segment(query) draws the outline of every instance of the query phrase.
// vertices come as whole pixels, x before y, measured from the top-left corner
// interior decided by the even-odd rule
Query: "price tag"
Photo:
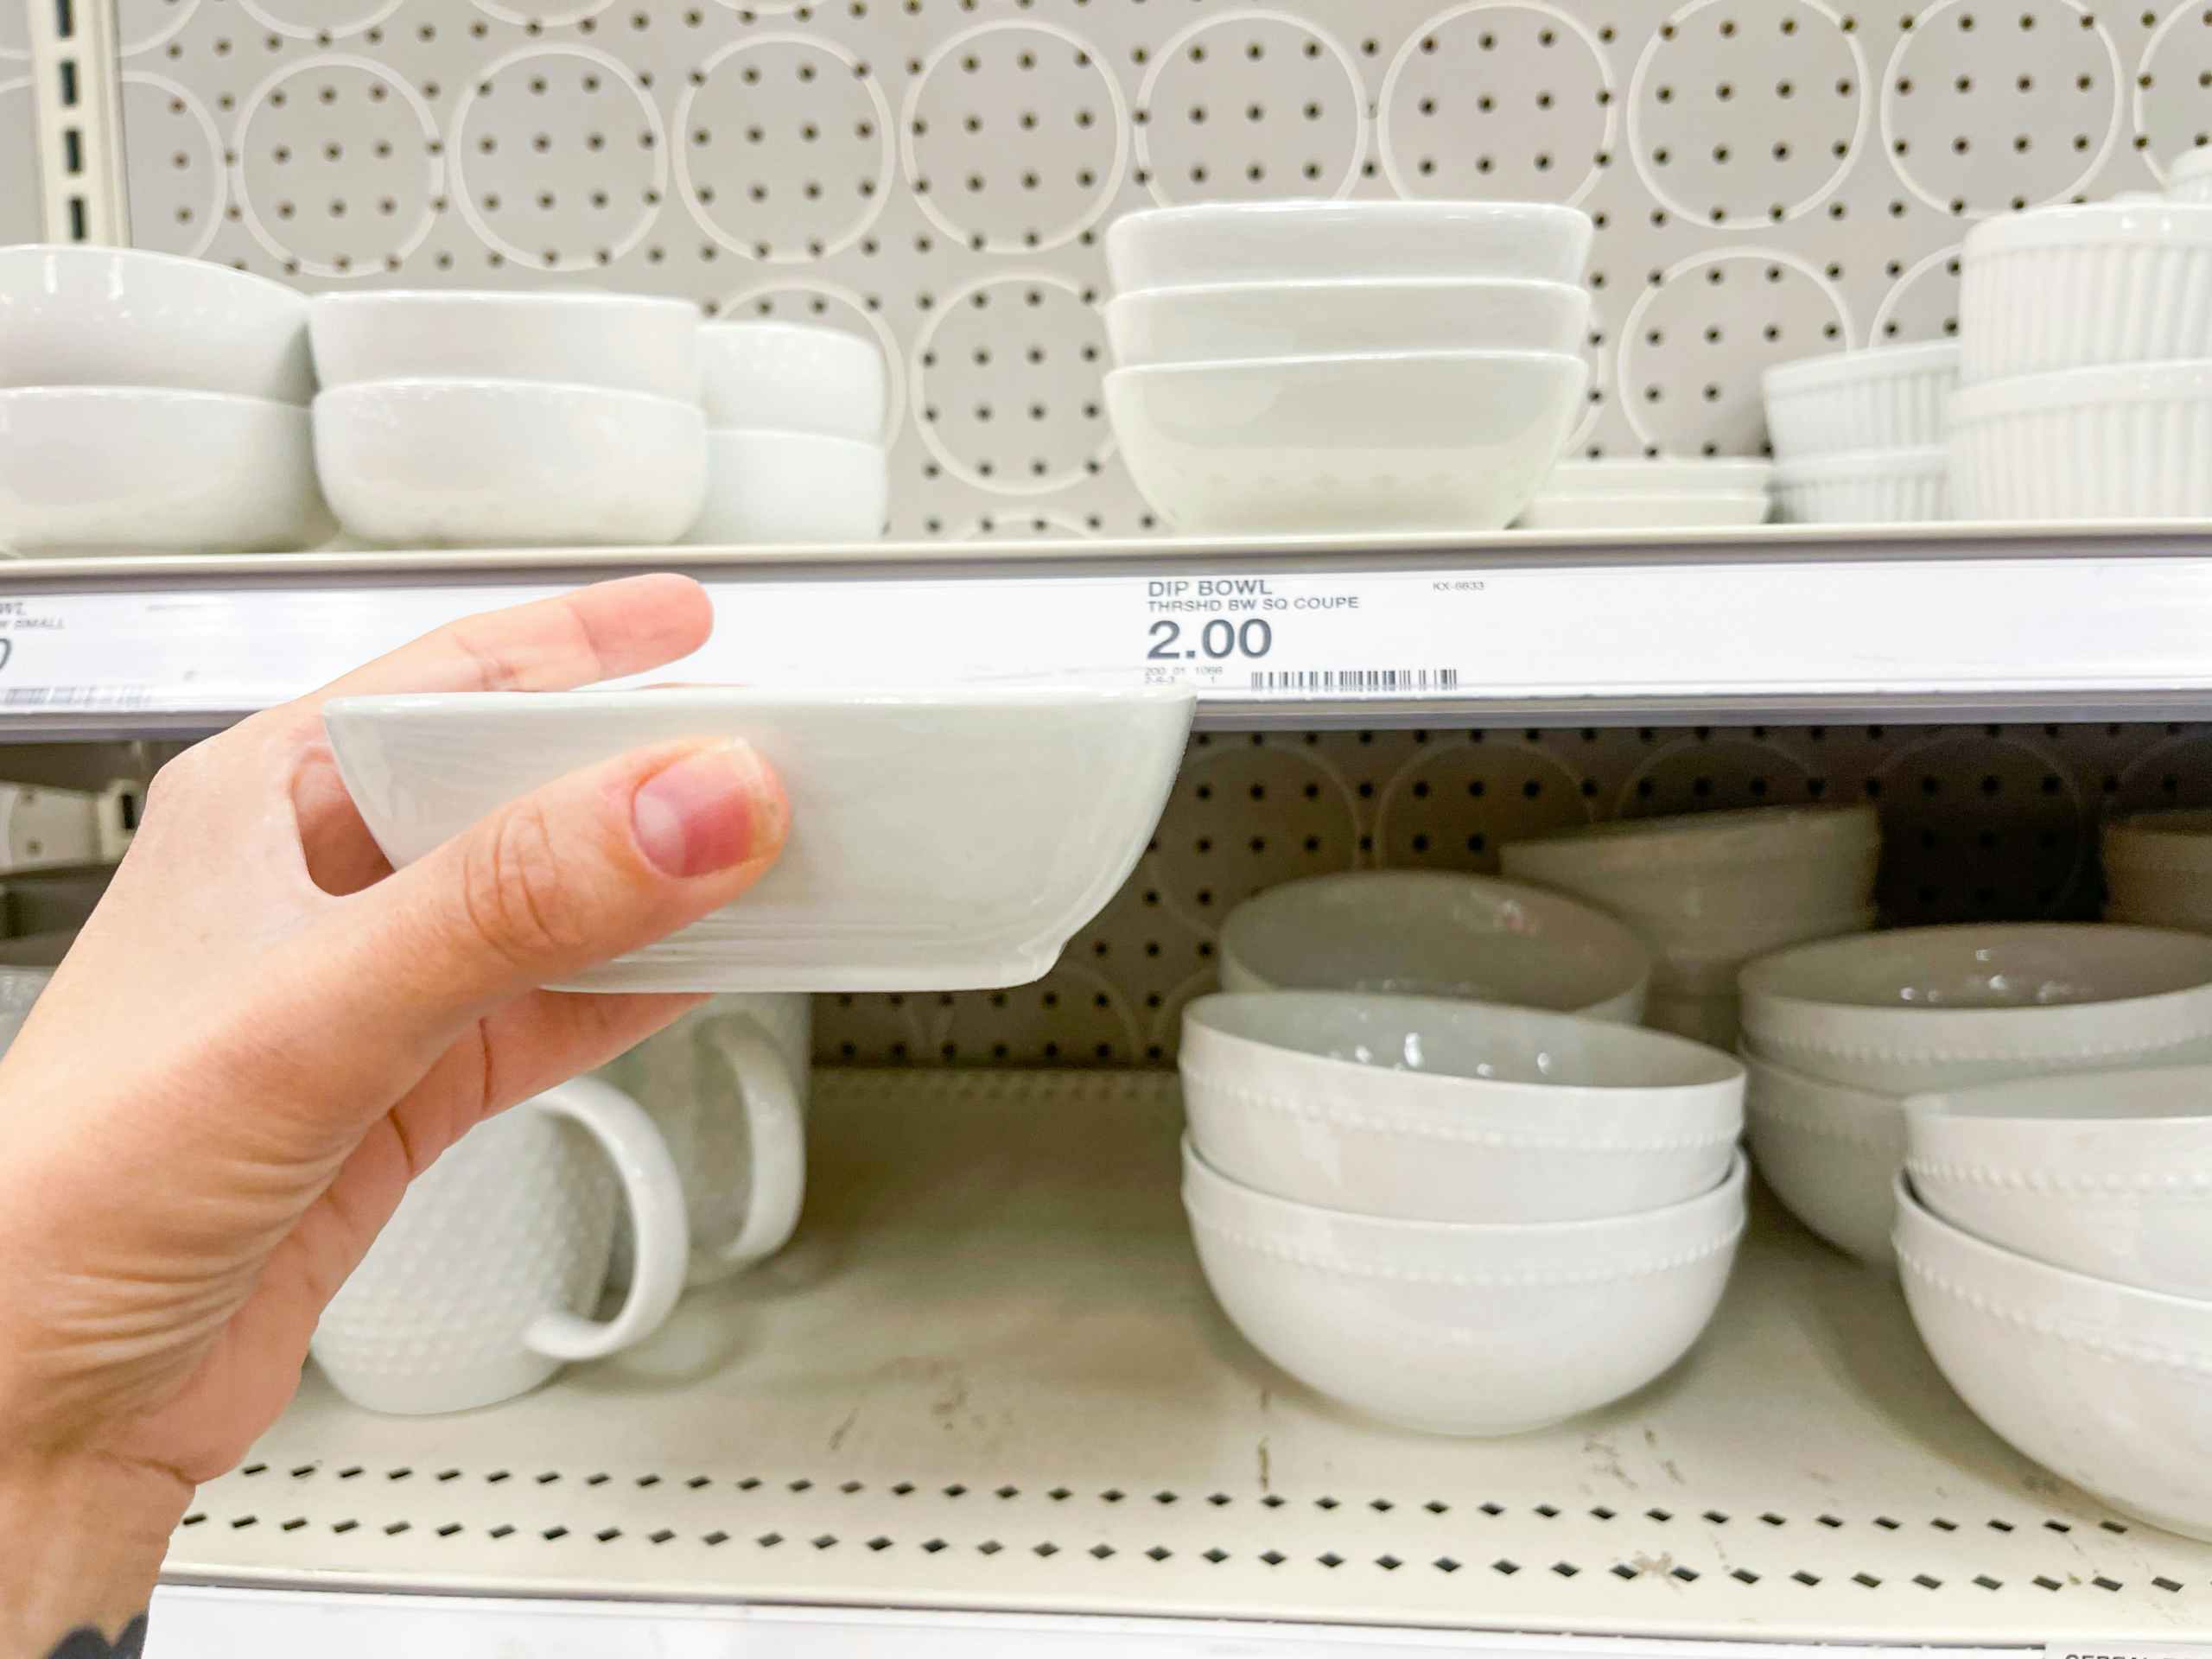
[[[1454,692],[1462,683],[1462,669],[1446,639],[1467,636],[1463,616],[1488,588],[1482,576],[1249,575],[1226,574],[1147,578],[1144,582],[1145,678],[1150,683],[1183,683],[1249,698],[1403,696]]]

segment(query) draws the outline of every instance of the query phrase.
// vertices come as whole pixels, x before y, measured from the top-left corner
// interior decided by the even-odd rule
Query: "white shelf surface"
[[[1796,525],[1678,535],[1511,533],[1400,540],[1077,541],[765,550],[688,548],[16,561],[0,570],[0,736],[128,736],[204,728],[296,695],[443,620],[621,571],[675,568],[696,573],[714,591],[720,625],[708,648],[660,676],[797,686],[910,686],[987,682],[1192,683],[1213,723],[1439,723],[1527,714],[1594,723],[1706,714],[1770,719],[2183,715],[2212,707],[2212,528],[2191,525],[1933,526],[1846,529]]]
[[[1948,1392],[1916,1340],[1897,1290],[1763,1211],[1716,1325],[1686,1363],[1627,1402],[1557,1429],[1500,1442],[1440,1440],[1373,1426],[1316,1399],[1253,1355],[1215,1310],[1191,1255],[1176,1189],[1179,1105],[1172,1077],[1139,1073],[826,1072],[817,1082],[808,1215],[791,1249],[747,1278],[694,1295],[653,1344],[499,1408],[445,1419],[378,1418],[347,1407],[314,1376],[244,1469],[204,1488],[168,1564],[173,1583],[1031,1613],[1277,1620],[1661,1638],[2023,1645],[2063,1638],[2177,1639],[2212,1626],[2212,1549],[2123,1521],[2004,1447]]]

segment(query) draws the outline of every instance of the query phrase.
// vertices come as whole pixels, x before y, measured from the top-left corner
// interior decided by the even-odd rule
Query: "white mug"
[[[665,1135],[682,1179],[691,1236],[688,1283],[701,1286],[727,1278],[781,1249],[797,1224],[804,1193],[804,1124],[810,1042],[810,998],[796,993],[717,995],[598,1072],[639,1102]],[[614,1281],[623,1277],[619,1252]]]
[[[339,1391],[364,1408],[406,1415],[461,1410],[512,1397],[545,1382],[568,1361],[603,1357],[642,1341],[664,1321],[682,1292],[688,1240],[681,1182],[663,1134],[635,1102],[607,1083],[586,1077],[565,1083],[474,1128],[412,1183],[390,1223],[324,1312],[310,1351]],[[621,1198],[626,1198],[634,1243],[632,1275],[620,1309],[606,1322],[584,1318],[607,1282]]]

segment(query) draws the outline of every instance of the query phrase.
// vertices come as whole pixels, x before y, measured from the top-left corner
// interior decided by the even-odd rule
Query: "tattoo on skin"
[[[142,1612],[132,1618],[111,1643],[96,1628],[82,1627],[70,1633],[52,1650],[48,1659],[142,1659],[148,1627],[147,1616]]]

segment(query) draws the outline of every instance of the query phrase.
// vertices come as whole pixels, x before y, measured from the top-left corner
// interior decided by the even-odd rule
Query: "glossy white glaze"
[[[436,378],[524,380],[626,391],[692,403],[699,398],[701,312],[691,302],[663,296],[588,290],[385,290],[324,293],[313,301],[308,326],[316,374],[322,389],[376,380]]]
[[[1344,278],[1387,274],[1396,279],[1483,276],[1579,283],[1594,233],[1592,220],[1580,210],[1546,203],[1373,200],[1219,202],[1142,211],[1122,215],[1109,227],[1105,238],[1108,270],[1117,292],[1230,282]]]
[[[882,350],[875,340],[830,327],[760,320],[708,324],[699,334],[703,403],[710,428],[816,434],[882,444],[887,415],[887,377]]]
[[[724,429],[708,432],[709,480],[703,505],[684,539],[693,543],[868,542],[882,536],[888,507],[887,454],[877,442],[803,432]]]
[[[1104,303],[1103,313],[1116,362],[1122,366],[1259,358],[1371,353],[1494,350],[1574,353],[1581,348],[1590,311],[1589,291],[1569,283],[1471,277],[1466,279],[1237,282],[1148,289],[1119,295]]]

